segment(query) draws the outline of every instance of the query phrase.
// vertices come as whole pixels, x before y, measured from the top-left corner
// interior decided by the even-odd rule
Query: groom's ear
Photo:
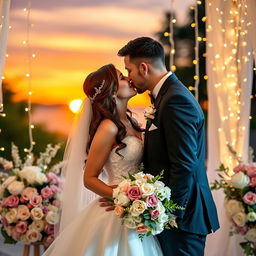
[[[142,61],[139,65],[139,69],[140,73],[144,75],[144,76],[147,75],[148,71],[148,67],[147,63],[143,62]]]

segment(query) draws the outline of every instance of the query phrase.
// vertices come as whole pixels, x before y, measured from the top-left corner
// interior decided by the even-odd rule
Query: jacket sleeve
[[[194,175],[198,165],[197,151],[197,133],[199,121],[199,113],[191,101],[182,95],[174,95],[165,103],[163,111],[162,120],[166,145],[170,167],[168,175],[169,179],[169,186],[171,190],[171,199],[179,205],[179,206],[186,207],[193,188],[194,180]],[[174,213],[177,217],[182,218],[184,214],[185,210],[176,210]]]

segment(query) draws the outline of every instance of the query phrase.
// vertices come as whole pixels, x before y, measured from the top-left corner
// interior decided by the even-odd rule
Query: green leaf
[[[128,172],[129,179],[132,181],[135,181],[136,180],[134,176],[130,173]]]
[[[105,200],[110,202],[114,203],[114,200],[111,198],[104,198]]]
[[[3,198],[5,198],[11,195],[11,193],[7,190],[9,189],[5,188],[3,194]]]
[[[4,238],[4,243],[9,244],[15,244],[18,242],[15,240],[7,234],[7,233],[4,229],[4,227],[2,227],[1,230],[2,235]]]

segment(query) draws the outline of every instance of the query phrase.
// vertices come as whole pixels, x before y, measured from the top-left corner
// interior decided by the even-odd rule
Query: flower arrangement
[[[230,175],[230,170],[222,164],[221,165],[218,170],[220,179],[216,180],[212,183],[211,189],[215,190],[219,189],[223,189],[225,196],[225,207],[227,215],[230,220],[231,224],[231,228],[230,235],[239,234],[243,236],[246,241],[239,244],[243,248],[245,255],[256,255],[256,164],[253,160],[253,152],[251,151],[248,163],[243,163],[234,150],[230,149],[239,163],[233,170]]]
[[[151,105],[147,107],[144,111],[144,116],[147,121],[147,122],[151,123],[152,121],[155,117],[156,109],[154,105]]]
[[[159,181],[162,178],[163,172],[159,175],[155,177],[149,174],[144,174],[143,172],[139,172],[134,175],[129,174],[129,178],[125,177],[123,181],[113,191],[113,196],[115,207],[114,213],[122,219],[122,224],[123,224],[130,229],[135,229],[141,239],[145,236],[160,234],[165,229],[163,228],[177,227],[175,216],[171,213],[176,209],[184,209],[170,200],[171,194],[171,190],[163,182]]]
[[[58,223],[59,219],[59,211],[60,205],[59,194],[62,188],[60,179],[57,175],[62,167],[64,162],[53,165],[50,169],[49,165],[61,146],[56,144],[53,148],[49,143],[44,153],[40,153],[40,157],[35,161],[34,153],[27,153],[23,163],[20,157],[18,149],[13,143],[12,148],[12,154],[13,162],[0,157],[0,165],[9,173],[8,177],[2,175],[4,178],[0,184],[0,218],[2,226],[1,231],[6,243],[16,243],[20,241],[27,245],[36,242],[43,242],[45,246],[49,246],[54,238],[54,225]]]

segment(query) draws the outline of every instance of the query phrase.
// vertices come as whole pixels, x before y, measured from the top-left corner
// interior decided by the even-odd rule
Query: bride
[[[112,198],[113,187],[119,183],[124,175],[126,176],[128,172],[135,173],[142,158],[143,150],[142,134],[140,128],[127,109],[128,100],[136,95],[136,91],[125,76],[111,64],[109,64],[92,73],[86,78],[83,89],[87,97],[83,104],[83,108],[69,138],[64,158],[67,162],[63,172],[65,178],[62,202],[62,211],[58,235],[52,244],[42,256],[149,256],[161,256],[162,252],[156,238],[152,236],[146,237],[142,240],[138,238],[138,234],[135,230],[126,228],[112,211],[107,211],[101,205],[95,194],[105,198]],[[107,182],[103,182],[100,178],[103,168]]]

